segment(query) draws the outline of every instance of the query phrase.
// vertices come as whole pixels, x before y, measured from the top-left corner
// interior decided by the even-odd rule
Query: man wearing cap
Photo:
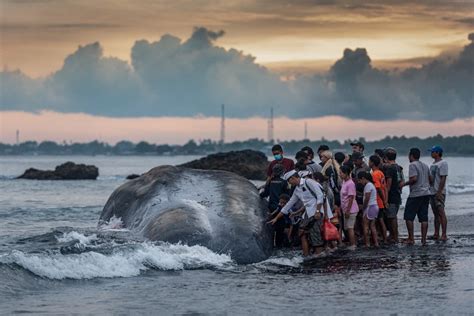
[[[295,189],[289,201],[281,210],[275,218],[268,222],[273,225],[282,217],[288,214],[293,206],[299,201],[303,203],[305,208],[300,225],[300,229],[299,234],[301,239],[303,255],[307,257],[310,253],[310,245],[316,254],[319,254],[323,250],[324,242],[321,235],[321,227],[323,215],[321,211],[323,205],[324,197],[321,186],[315,181],[309,178],[304,179],[304,174],[299,174],[296,170],[292,170],[284,175],[284,179],[288,181]]]
[[[411,148],[409,154],[409,159],[410,163],[409,168],[409,180],[404,185],[410,185],[410,193],[405,205],[404,220],[405,218],[408,234],[408,239],[404,240],[406,244],[414,244],[414,225],[413,223],[416,216],[421,224],[422,245],[426,245],[426,241],[428,226],[428,210],[430,198],[430,174],[429,167],[424,163],[419,160],[421,155],[419,148]]]
[[[357,152],[358,153],[363,154],[365,149],[365,147],[362,142],[358,141],[356,142],[354,142],[350,143],[350,144],[352,148],[353,154]]]
[[[445,211],[446,187],[446,182],[448,174],[448,163],[442,159],[443,151],[442,146],[433,146],[429,151],[431,152],[431,156],[434,160],[433,164],[430,167],[430,173],[432,178],[432,182],[430,188],[431,197],[430,200],[431,207],[434,215],[434,223],[435,229],[433,239],[445,241],[447,240],[447,219]],[[442,230],[441,239],[439,235],[440,229],[440,225]]]

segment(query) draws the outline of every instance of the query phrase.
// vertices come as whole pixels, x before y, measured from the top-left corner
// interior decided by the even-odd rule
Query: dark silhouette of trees
[[[221,151],[228,151],[249,149],[258,150],[270,154],[272,144],[260,139],[255,138],[244,141],[236,141],[224,144],[208,139],[198,141],[192,140],[183,145],[153,144],[143,141],[136,144],[129,141],[121,141],[113,146],[96,140],[88,143],[66,143],[60,144],[50,141],[44,141],[40,143],[29,141],[14,145],[0,143],[0,155],[118,155],[204,155]],[[424,152],[435,144],[443,147],[447,156],[474,156],[474,135],[468,135],[449,137],[444,137],[440,134],[426,138],[398,136],[387,136],[382,139],[374,141],[367,141],[363,138],[346,140],[342,142],[323,139],[314,141],[306,140],[295,140],[278,142],[283,146],[286,155],[292,155],[305,146],[310,146],[316,151],[319,146],[323,144],[328,145],[333,152],[351,152],[350,142],[359,141],[365,144],[365,152],[368,156],[376,149],[382,149],[388,147],[395,147],[401,155],[407,154],[410,148],[417,147]]]

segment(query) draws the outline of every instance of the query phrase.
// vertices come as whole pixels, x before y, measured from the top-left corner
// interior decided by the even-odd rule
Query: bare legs
[[[380,232],[382,236],[382,239],[384,243],[387,243],[387,229],[383,218],[381,218],[377,219],[377,220],[380,227]]]
[[[379,246],[377,233],[375,224],[375,220],[369,220],[364,214],[363,219],[363,228],[364,242],[366,247],[370,247],[369,238],[369,226],[373,243],[375,247]]]
[[[308,239],[305,232],[302,230],[300,230],[299,233],[301,239],[301,243],[303,254],[305,257],[309,255],[309,244]]]
[[[426,242],[428,227],[428,222],[422,222],[421,225],[421,229],[422,239],[421,241],[423,246],[427,245],[426,244]]]
[[[441,236],[441,240],[446,241],[447,239],[447,219],[444,207],[436,207],[438,208],[433,208],[434,220],[434,232],[433,239],[437,240],[438,238],[439,240],[440,232],[440,225],[441,227],[442,234]]]
[[[393,242],[398,243],[399,238],[398,235],[398,223],[397,218],[389,218],[388,221],[389,227],[388,227],[390,234],[390,238]]]
[[[356,246],[356,242],[354,230],[353,228],[351,228],[347,229],[347,230],[350,246],[354,247]]]
[[[408,233],[408,239],[404,242],[407,244],[414,244],[414,226],[413,221],[406,220],[406,225]]]

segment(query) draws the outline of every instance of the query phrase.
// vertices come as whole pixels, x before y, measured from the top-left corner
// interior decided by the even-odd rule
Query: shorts
[[[350,229],[354,229],[355,224],[357,216],[358,213],[350,213],[349,217],[346,216],[344,219],[344,228],[345,230]]]
[[[430,201],[431,207],[434,213],[437,213],[439,209],[444,209],[445,207],[446,194],[442,194],[441,198],[437,197],[436,195],[430,196]]]
[[[397,217],[400,206],[399,204],[389,204],[388,208],[386,209],[385,210],[385,214],[388,219],[396,219]]]
[[[309,217],[305,218],[302,218],[300,222],[300,229],[307,231],[313,226],[316,220],[314,217]]]
[[[384,219],[385,217],[385,208],[379,208],[379,212],[377,218],[378,219]]]
[[[370,220],[374,220],[377,219],[379,211],[378,205],[369,205],[364,211],[364,217],[365,217]]]
[[[322,220],[320,219],[318,220],[313,217],[311,218],[302,219],[300,226],[300,227],[308,237],[309,244],[313,247],[319,247],[324,246],[324,241],[321,234],[321,230]]]
[[[423,222],[428,222],[428,208],[429,204],[430,196],[426,196],[414,197],[409,197],[406,202],[405,210],[404,215],[404,220],[409,221],[414,221],[416,215],[420,223]]]

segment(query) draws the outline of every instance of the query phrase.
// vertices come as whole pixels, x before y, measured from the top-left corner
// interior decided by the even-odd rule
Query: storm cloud
[[[119,117],[158,116],[219,116],[220,104],[226,104],[229,116],[242,118],[267,115],[270,107],[275,107],[277,114],[293,118],[316,117],[331,115],[374,120],[419,119],[442,121],[473,116],[474,34],[469,35],[470,42],[459,54],[450,59],[434,59],[419,68],[411,68],[400,71],[388,71],[374,67],[365,48],[345,49],[342,57],[334,63],[326,75],[300,76],[285,81],[276,74],[255,62],[255,58],[235,49],[225,49],[215,44],[224,35],[224,31],[212,31],[201,27],[195,29],[190,38],[184,41],[172,35],[165,35],[155,42],[144,40],[136,41],[131,51],[131,63],[116,58],[104,56],[102,47],[99,42],[80,47],[66,58],[61,69],[45,78],[33,79],[18,71],[4,71],[0,73],[1,87],[0,109],[29,111],[50,110],[69,113],[82,112],[97,115]]]

